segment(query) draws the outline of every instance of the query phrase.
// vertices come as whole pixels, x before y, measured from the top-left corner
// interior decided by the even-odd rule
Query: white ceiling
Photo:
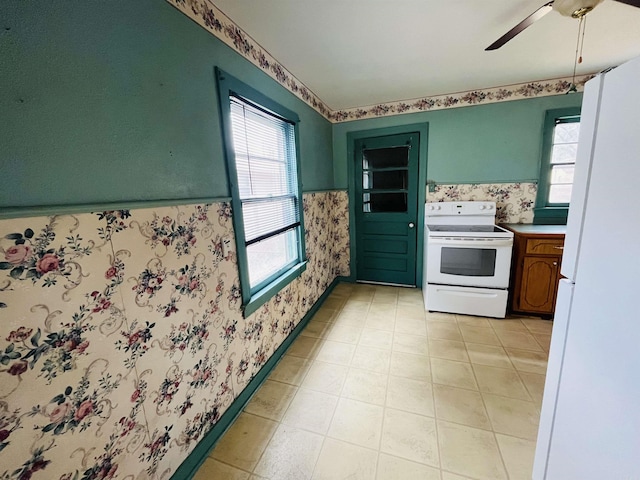
[[[578,28],[578,21],[553,11],[498,50],[485,52],[486,47],[547,1],[545,0],[213,0],[214,4],[320,98],[332,111],[383,103],[569,76],[572,74]],[[587,16],[582,66],[578,66],[577,75],[597,72],[640,55],[640,9],[610,0],[606,0]]]

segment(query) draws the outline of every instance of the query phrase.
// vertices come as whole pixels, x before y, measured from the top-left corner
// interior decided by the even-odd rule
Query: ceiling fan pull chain
[[[577,65],[582,62],[582,47],[584,38],[584,34],[583,23],[585,19],[585,15],[579,17],[579,21],[578,32],[575,55],[573,73],[572,77],[572,81],[567,92],[565,93],[577,93],[577,87],[575,81]]]
[[[580,45],[580,52],[578,60],[578,63],[581,64],[583,59],[582,58],[582,54],[584,43],[584,39],[586,28],[586,16],[584,16],[580,18],[580,28],[582,29],[582,33]]]
[[[575,85],[575,80],[577,65],[579,63],[578,60],[580,53],[579,53],[581,49],[580,46],[581,31],[584,17],[580,17],[579,21],[578,32],[575,55],[573,72],[572,79],[572,84]]]

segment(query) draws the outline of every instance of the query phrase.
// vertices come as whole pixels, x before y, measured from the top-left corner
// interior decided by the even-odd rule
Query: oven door
[[[427,282],[431,284],[470,286],[506,289],[508,286],[513,242],[513,238],[442,237],[429,237],[427,252],[427,270],[426,274]]]

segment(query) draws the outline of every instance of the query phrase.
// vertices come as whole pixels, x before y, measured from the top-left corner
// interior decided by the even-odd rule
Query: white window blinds
[[[245,243],[248,250],[251,284],[256,284],[276,267],[252,268],[252,257],[264,249],[249,249],[253,245],[296,229],[300,224],[297,171],[295,161],[295,142],[294,125],[237,97],[230,97],[230,106],[238,190],[242,209]],[[286,250],[291,252],[284,255],[281,262],[288,263],[294,259],[295,253],[289,241]],[[254,273],[256,269],[264,270],[263,274]]]

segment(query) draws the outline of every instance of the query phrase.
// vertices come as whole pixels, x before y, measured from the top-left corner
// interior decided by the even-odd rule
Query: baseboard
[[[232,424],[254,394],[275,367],[283,355],[327,298],[336,285],[341,282],[349,282],[349,277],[336,277],[291,333],[283,342],[265,364],[233,402],[213,427],[196,446],[172,476],[170,480],[181,480],[192,479],[217,442]]]

